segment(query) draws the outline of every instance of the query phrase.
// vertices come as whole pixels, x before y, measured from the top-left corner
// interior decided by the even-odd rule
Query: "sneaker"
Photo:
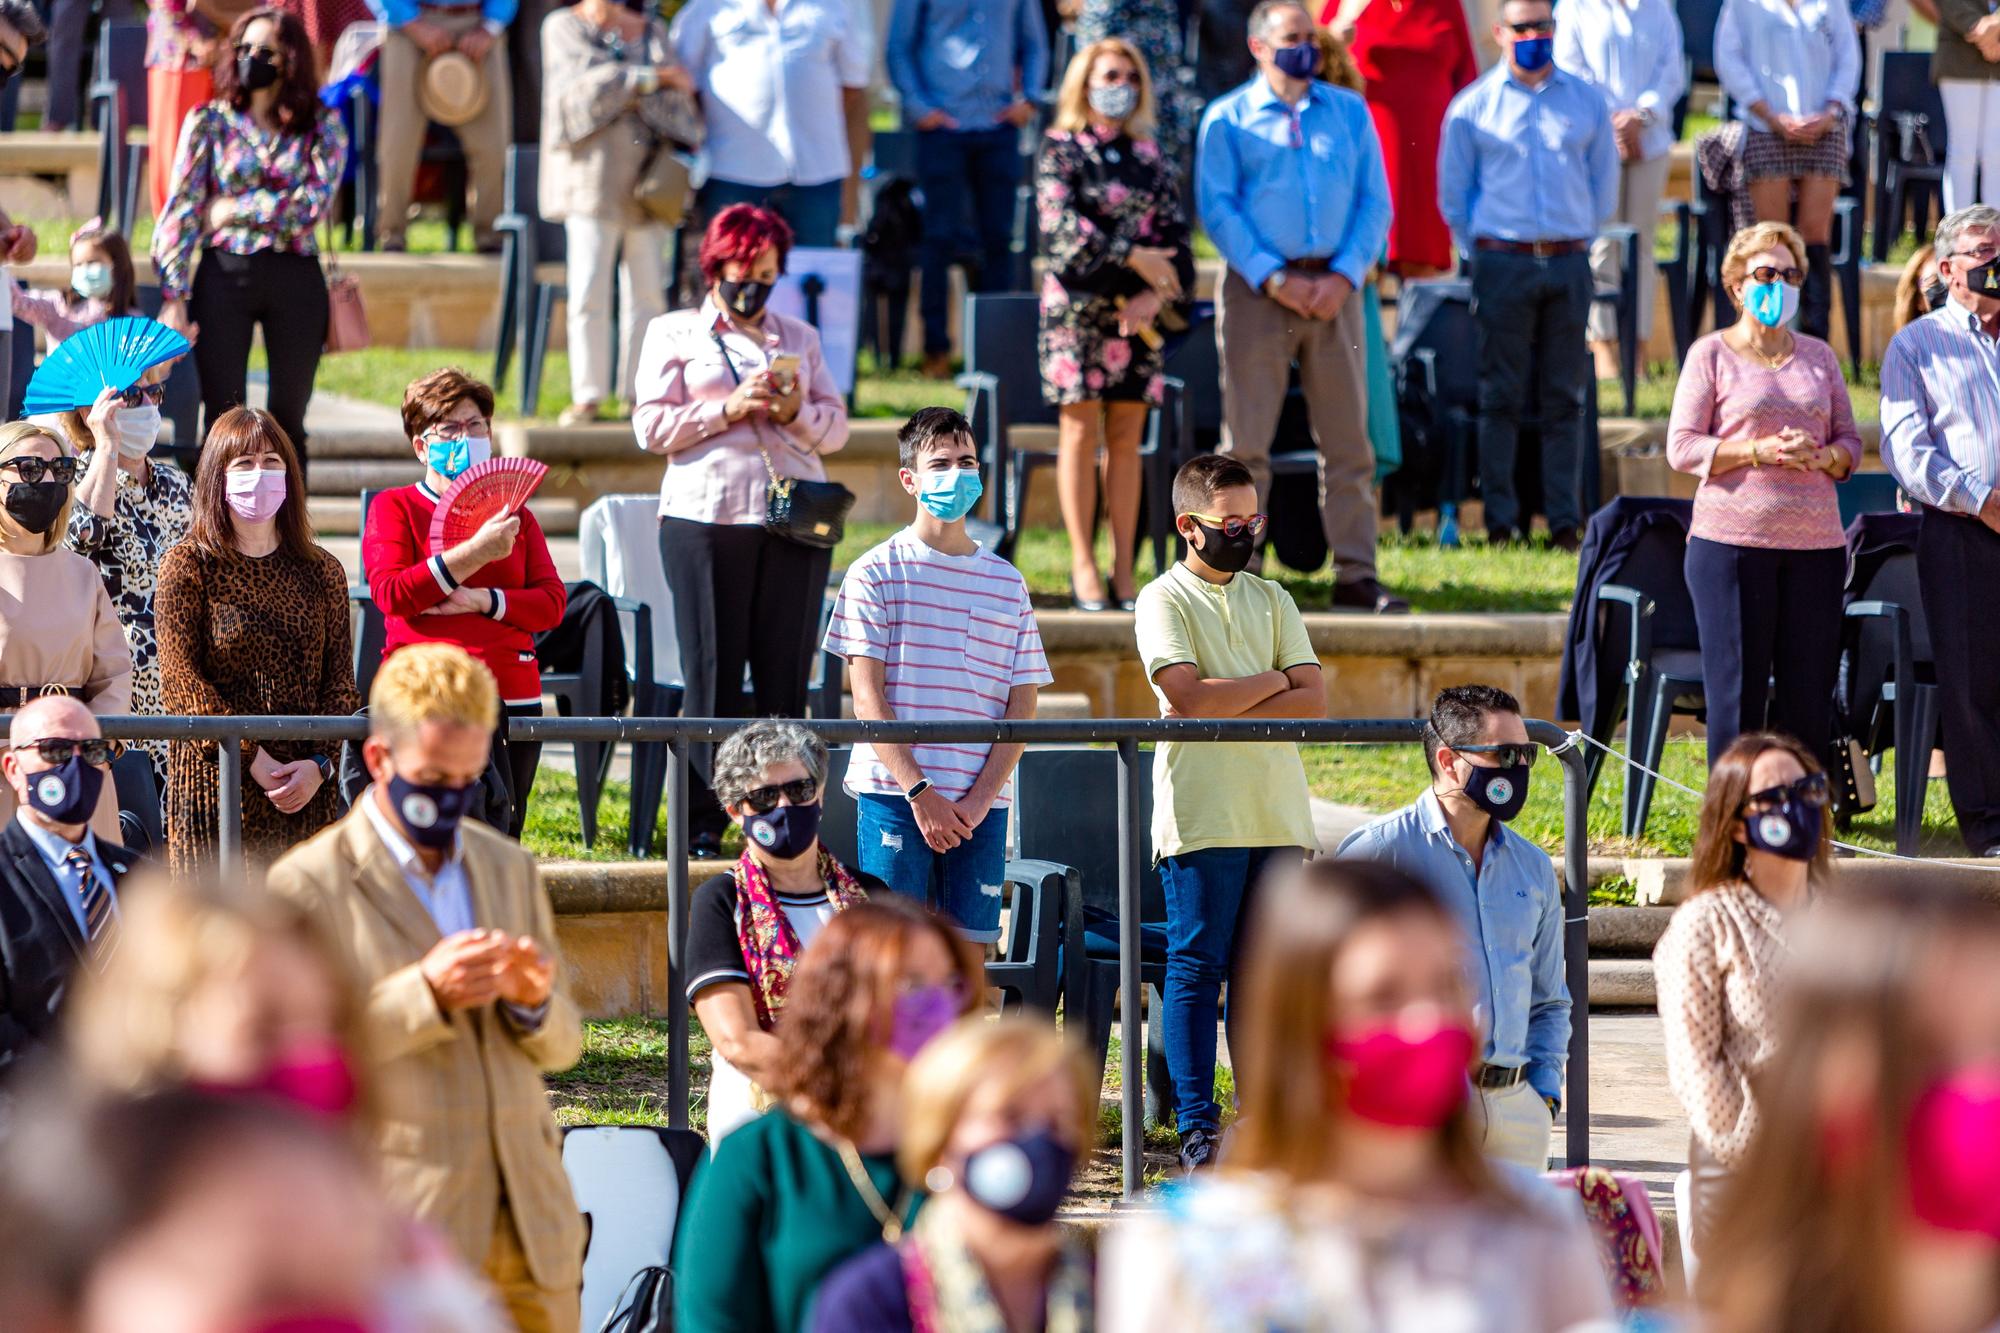
[[[596,423],[600,417],[600,407],[596,401],[581,403],[574,403],[562,411],[558,418],[558,425],[566,430]]]
[[[1182,1133],[1179,1159],[1184,1175],[1192,1177],[1197,1172],[1213,1169],[1219,1155],[1219,1144],[1215,1131],[1201,1128],[1195,1128]]]

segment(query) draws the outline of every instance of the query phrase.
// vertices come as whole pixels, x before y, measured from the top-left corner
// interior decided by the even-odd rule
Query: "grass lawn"
[[[1642,419],[1664,420],[1670,417],[1678,367],[1664,362],[1655,362],[1642,368],[1637,387],[1635,416]],[[1851,405],[1857,422],[1875,422],[1879,417],[1880,384],[1878,363],[1863,361],[1861,368],[1861,379],[1848,385]],[[1622,386],[1615,380],[1600,380],[1599,385],[1600,412],[1605,415],[1625,415]],[[1844,367],[1845,353],[1842,347],[1841,352]]]

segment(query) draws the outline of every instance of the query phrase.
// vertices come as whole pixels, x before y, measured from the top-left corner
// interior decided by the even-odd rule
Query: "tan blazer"
[[[348,816],[285,855],[268,873],[271,890],[306,907],[341,949],[356,978],[367,987],[368,1054],[381,1118],[379,1143],[386,1190],[394,1201],[448,1234],[475,1269],[486,1264],[504,1190],[536,1284],[552,1291],[579,1286],[586,1233],[560,1157],[560,1140],[539,1075],[574,1065],[583,1045],[579,1012],[566,992],[560,962],[546,1019],[533,1034],[522,1034],[496,1007],[442,1014],[418,965],[442,937],[358,803]],[[461,826],[461,844],[477,924],[531,936],[553,955],[556,939],[551,907],[533,857],[515,842],[470,819]]]

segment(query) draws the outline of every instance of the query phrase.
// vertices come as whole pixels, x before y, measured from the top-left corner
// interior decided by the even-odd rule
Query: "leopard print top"
[[[352,715],[361,705],[354,677],[346,576],[336,557],[317,547],[302,561],[280,551],[264,558],[207,555],[185,542],[168,552],[160,568],[155,607],[164,709],[174,715]],[[170,866],[176,874],[196,871],[213,859],[218,817],[215,745],[176,741],[170,745],[166,814]],[[242,823],[244,849],[252,864],[266,864],[337,818],[337,783],[327,782],[298,814],[283,815],[249,776],[246,752]],[[262,745],[276,761],[286,763],[334,752],[329,744],[271,742]]]

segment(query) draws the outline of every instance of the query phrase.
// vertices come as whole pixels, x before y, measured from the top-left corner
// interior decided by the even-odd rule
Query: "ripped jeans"
[[[899,796],[858,795],[858,849],[861,870],[882,880],[890,889],[949,916],[966,939],[979,944],[997,941],[1003,900],[1008,808],[991,808],[969,840],[942,854],[928,848],[906,800]]]

